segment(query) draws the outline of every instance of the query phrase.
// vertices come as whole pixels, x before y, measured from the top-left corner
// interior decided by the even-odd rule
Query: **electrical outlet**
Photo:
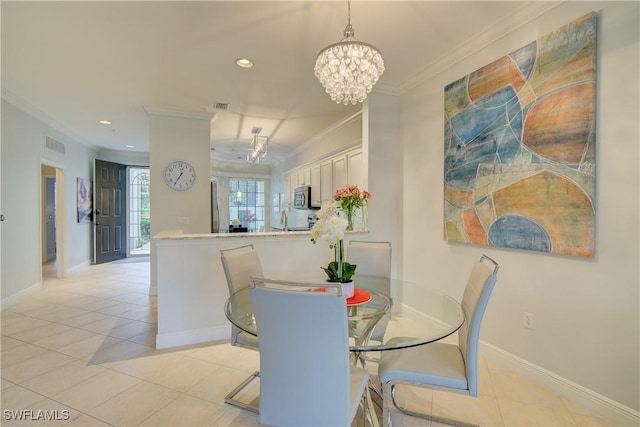
[[[532,329],[534,329],[534,316],[533,314],[528,312],[524,312],[523,323],[525,328]]]

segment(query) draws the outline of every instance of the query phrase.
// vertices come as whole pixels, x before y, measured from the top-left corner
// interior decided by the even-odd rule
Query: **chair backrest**
[[[350,240],[347,249],[347,262],[357,265],[356,274],[389,278],[391,277],[391,242],[362,241]]]
[[[260,420],[262,424],[285,426],[339,426],[350,425],[350,373],[347,315],[345,301],[341,295],[325,292],[314,292],[306,284],[301,286],[291,283],[261,279],[255,280],[251,293],[259,338],[261,380],[260,387]]]
[[[230,295],[243,288],[251,286],[251,276],[259,277],[263,277],[263,270],[258,253],[252,244],[221,250],[221,259],[229,290]]]
[[[459,346],[465,361],[470,396],[477,396],[478,392],[478,349],[480,330],[483,316],[491,294],[497,279],[498,264],[486,255],[482,255],[479,261],[474,265],[464,292],[461,304],[465,315],[465,320],[458,333]]]

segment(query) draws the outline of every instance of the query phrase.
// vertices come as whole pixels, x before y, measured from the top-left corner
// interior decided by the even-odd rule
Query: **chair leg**
[[[366,402],[365,407],[366,405],[366,412],[369,418],[369,422],[371,426],[375,427],[379,427],[377,416],[375,409],[368,386],[365,387]]]
[[[386,426],[390,427],[392,425],[392,421],[390,415],[390,409],[391,391],[395,392],[394,385],[389,382],[382,384],[383,391],[382,394],[382,423],[383,427]]]
[[[478,425],[457,420],[412,411],[399,404],[396,399],[396,385],[391,381],[388,382],[383,385],[383,426],[386,420],[388,426],[391,426],[390,410],[389,412],[390,401],[393,402],[394,407],[402,413],[407,415],[424,419],[431,421],[458,427],[479,427]]]
[[[246,379],[233,390],[225,396],[224,402],[242,409],[248,410],[255,413],[259,413],[259,408],[246,403],[240,401],[234,398],[237,394],[256,378],[260,377],[260,371],[255,371]]]

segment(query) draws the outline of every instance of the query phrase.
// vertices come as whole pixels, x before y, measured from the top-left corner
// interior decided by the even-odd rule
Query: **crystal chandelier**
[[[315,74],[333,101],[347,105],[360,103],[364,101],[384,71],[384,63],[379,51],[372,45],[354,40],[355,32],[350,22],[351,10],[349,0],[348,5],[348,23],[344,31],[344,37],[340,42],[327,46],[319,54],[314,67]]]
[[[259,163],[260,159],[265,157],[268,152],[268,136],[261,136],[255,133],[250,143],[247,154],[247,159],[246,157],[248,163]]]

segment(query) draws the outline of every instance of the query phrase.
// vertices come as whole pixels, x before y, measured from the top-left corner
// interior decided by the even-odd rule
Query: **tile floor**
[[[45,266],[42,290],[1,311],[1,391],[2,425],[135,426],[259,426],[257,415],[223,404],[224,395],[260,366],[258,352],[230,346],[227,342],[211,343],[175,349],[154,350],[157,317],[156,298],[148,296],[149,278],[149,262],[103,264],[77,269],[65,279],[52,279],[52,266]],[[611,426],[607,421],[590,415],[585,409],[508,371],[483,358],[481,362],[481,395],[476,398],[418,389],[399,389],[399,399],[408,407],[477,423],[484,426]],[[416,426],[430,424],[393,413],[394,425]],[[243,397],[249,402],[257,396],[258,386],[255,381]],[[369,369],[375,374],[375,364],[368,364]],[[30,419],[17,420],[18,414]]]

